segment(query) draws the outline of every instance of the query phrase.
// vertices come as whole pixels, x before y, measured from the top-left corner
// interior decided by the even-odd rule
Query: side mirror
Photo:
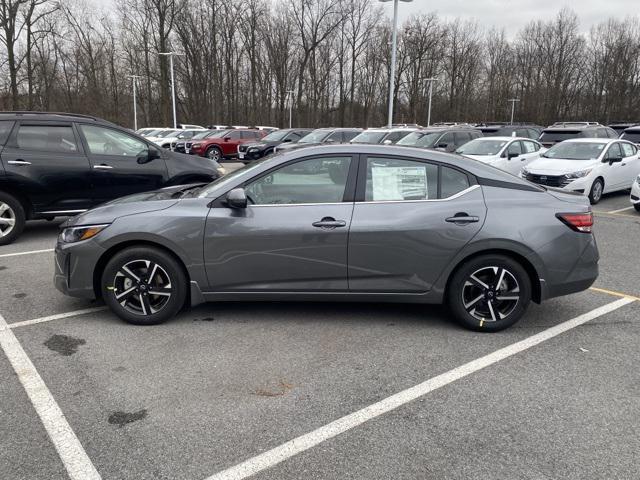
[[[283,143],[288,143],[292,142],[292,138],[285,138],[283,141]]]
[[[146,151],[142,151],[137,157],[137,164],[145,164],[150,162],[161,157],[160,152],[152,147]]]
[[[229,136],[225,136],[224,139],[225,142],[227,142],[231,139],[230,138]]]
[[[513,158],[519,157],[520,155],[519,153],[511,152],[512,153],[508,153],[508,158],[509,160]]]
[[[391,140],[387,139],[383,141],[384,146],[385,145],[390,145],[394,143]]]
[[[448,148],[448,144],[446,143],[442,143],[438,144],[436,148],[442,149],[446,149]]]
[[[244,188],[235,188],[228,192],[226,198],[226,202],[229,207],[238,209],[242,209],[246,208],[248,203],[246,194]]]
[[[609,163],[611,164],[615,163],[622,162],[622,158],[620,157],[612,157],[608,159]]]

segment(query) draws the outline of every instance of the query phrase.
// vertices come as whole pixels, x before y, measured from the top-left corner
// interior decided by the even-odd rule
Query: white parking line
[[[35,254],[45,253],[49,253],[54,251],[54,249],[45,249],[41,250],[37,250],[24,252],[20,252],[5,254],[0,254],[0,258],[11,257],[28,255]]]
[[[242,480],[282,462],[321,443],[408,403],[431,392],[514,355],[524,351],[589,321],[609,313],[635,301],[633,298],[622,298],[536,334],[444,373],[415,386],[402,391],[290,441],[207,478],[206,480]]]
[[[613,214],[623,212],[625,211],[634,209],[635,208],[632,204],[632,206],[627,207],[611,211],[604,212],[607,213]]]
[[[15,336],[7,324],[5,319],[0,314],[0,345],[32,403],[60,457],[69,475],[72,480],[97,480],[101,478],[55,400]]]
[[[106,305],[101,307],[98,307],[85,309],[43,317],[38,318],[30,320],[22,321],[9,324],[5,326],[0,325],[0,332],[4,329],[14,329],[18,327],[27,326],[37,324],[54,320],[63,319],[76,316],[98,312],[106,310],[107,309]]]

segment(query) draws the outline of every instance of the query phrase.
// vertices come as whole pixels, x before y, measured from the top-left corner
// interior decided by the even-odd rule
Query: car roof
[[[491,141],[495,140],[502,141],[521,140],[532,141],[538,143],[537,140],[526,137],[503,136],[491,136],[487,137],[480,137],[473,140],[471,141]]]
[[[573,139],[568,139],[559,143],[598,143],[607,144],[621,140],[618,138],[612,138],[614,139],[608,138],[575,138]]]
[[[21,111],[0,111],[0,118],[4,120],[27,120],[50,121],[74,121],[76,122],[81,121],[89,123],[97,123],[109,125],[114,125],[113,123],[98,117],[88,115],[60,112]]]

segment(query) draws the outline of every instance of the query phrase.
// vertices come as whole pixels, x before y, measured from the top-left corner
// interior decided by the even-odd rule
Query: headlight
[[[592,170],[593,169],[586,169],[584,170],[570,173],[565,175],[565,178],[570,179],[575,179],[584,177],[588,175]]]
[[[60,235],[60,239],[65,243],[73,243],[89,239],[94,237],[108,226],[108,224],[100,224],[102,225],[97,225],[74,227],[65,228]]]
[[[530,173],[528,169],[524,168],[522,168],[521,171],[521,176],[525,177],[526,176],[530,174],[528,173]]]

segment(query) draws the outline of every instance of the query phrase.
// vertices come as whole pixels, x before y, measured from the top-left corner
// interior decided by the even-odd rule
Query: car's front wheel
[[[640,203],[636,203],[638,204],[634,204],[634,207],[636,211],[640,212]]]
[[[504,329],[516,323],[524,315],[531,300],[531,283],[528,275],[524,268],[516,261],[508,257],[500,255],[483,255],[466,262],[456,271],[449,285],[448,296],[449,305],[457,320],[465,327],[472,330],[490,332],[496,332]]]
[[[0,245],[6,245],[12,243],[23,231],[26,221],[26,217],[24,209],[19,201],[13,196],[0,191]]]
[[[210,159],[215,161],[218,162],[222,159],[222,154],[221,150],[217,147],[214,146],[209,148],[206,152],[206,156]]]
[[[175,316],[184,305],[187,294],[187,278],[179,262],[171,255],[159,249],[148,247],[131,247],[117,253],[107,264],[103,273],[101,283],[103,299],[113,312],[128,323],[139,325],[152,325],[164,322]]]
[[[602,198],[604,187],[604,182],[601,178],[597,178],[592,185],[588,196],[591,204],[594,205],[598,203]]]

